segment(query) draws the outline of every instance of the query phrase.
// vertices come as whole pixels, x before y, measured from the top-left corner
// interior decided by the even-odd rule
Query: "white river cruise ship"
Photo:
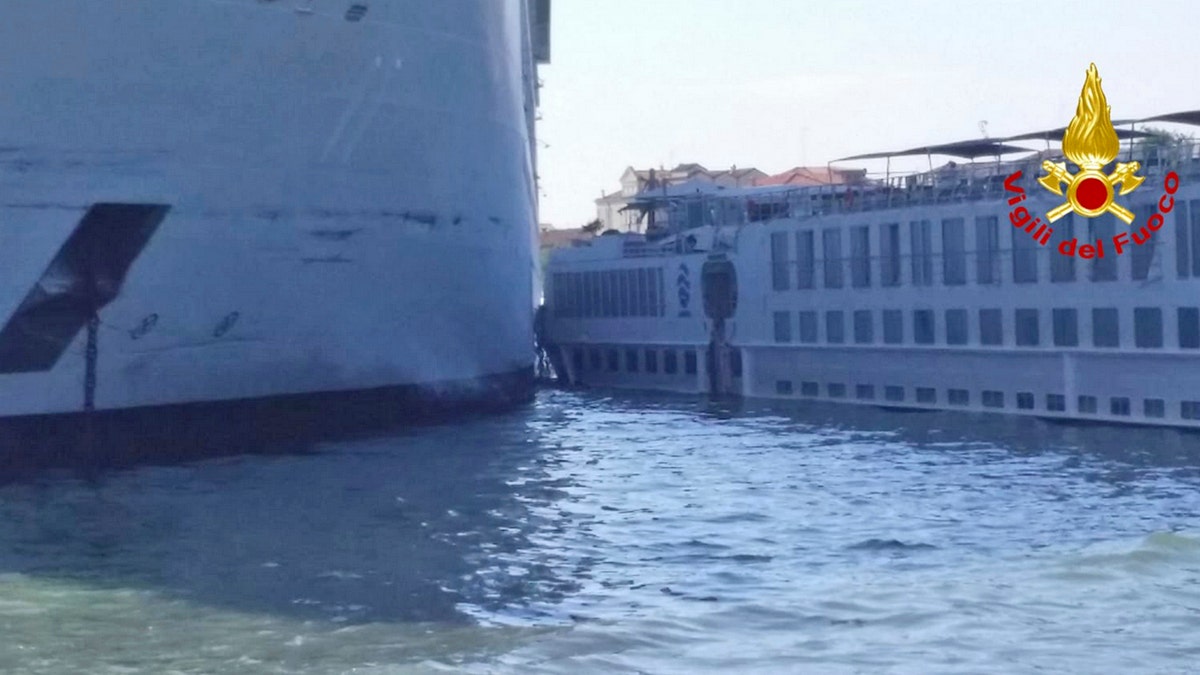
[[[559,376],[573,384],[789,399],[808,399],[887,407],[986,411],[1064,419],[1200,427],[1200,148],[1178,135],[1151,133],[1118,121],[1122,162],[1139,161],[1142,187],[1116,200],[1136,217],[1130,227],[1111,213],[1089,219],[1072,213],[1032,233],[1022,214],[1046,214],[1064,200],[1038,184],[1045,161],[1062,161],[1058,149],[1035,152],[1014,143],[1062,137],[1063,129],[997,140],[979,140],[850,158],[863,160],[905,155],[930,156],[931,171],[861,180],[842,185],[729,189],[674,186],[641,193],[631,205],[645,215],[647,235],[608,233],[580,246],[557,251],[548,264],[545,342]],[[1137,122],[1200,124],[1200,111],[1159,116]],[[972,160],[932,169],[934,155]],[[1018,152],[1027,155],[1013,162],[1000,158]]]

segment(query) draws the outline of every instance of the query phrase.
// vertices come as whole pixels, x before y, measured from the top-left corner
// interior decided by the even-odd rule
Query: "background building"
[[[860,170],[844,170],[827,167],[795,167],[779,174],[770,175],[756,168],[739,168],[735,166],[727,170],[711,170],[698,163],[684,163],[670,169],[635,169],[630,165],[619,178],[620,189],[602,196],[595,201],[600,232],[611,230],[634,232],[644,231],[645,223],[638,221],[638,212],[624,209],[633,197],[643,192],[694,183],[699,190],[709,185],[715,188],[735,188],[772,185],[808,186],[853,183],[862,179],[864,172]]]

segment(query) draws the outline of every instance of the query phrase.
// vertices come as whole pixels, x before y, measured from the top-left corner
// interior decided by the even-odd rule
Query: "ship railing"
[[[663,241],[646,241],[634,239],[628,239],[622,242],[622,258],[636,258],[659,257],[691,252],[696,249],[697,243],[694,237],[689,240],[687,234]]]

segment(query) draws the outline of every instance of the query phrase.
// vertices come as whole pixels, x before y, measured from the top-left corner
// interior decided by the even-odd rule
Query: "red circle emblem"
[[[1089,177],[1080,182],[1075,192],[1075,196],[1079,205],[1085,209],[1090,210],[1098,210],[1104,206],[1109,197],[1108,190],[1108,185],[1103,181],[1097,178],[1093,178]]]

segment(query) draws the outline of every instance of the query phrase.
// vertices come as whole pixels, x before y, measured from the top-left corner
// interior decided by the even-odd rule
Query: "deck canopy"
[[[1067,130],[1066,126],[1020,134],[997,139],[978,139],[912,148],[907,150],[869,153],[832,160],[837,162],[923,155],[944,155],[968,159],[1024,152],[1035,152],[1035,150],[1009,144],[1015,142],[1034,140],[1061,140]],[[1113,120],[1113,124],[1118,138],[1124,140],[1144,138],[1153,135],[1148,132],[1129,128],[1130,125],[1151,122],[1167,122],[1200,126],[1200,110],[1191,110],[1136,119]]]
[[[919,147],[901,151],[879,152],[852,156],[834,160],[836,162],[909,156],[932,155],[945,155],[973,160],[979,157],[996,156],[1021,152],[1036,152],[1031,149],[1007,144],[991,139],[979,139]]]
[[[1058,128],[1035,132],[1026,133],[1000,139],[1006,142],[1032,140],[1061,140],[1066,133],[1067,127],[1063,126]],[[1143,121],[1144,120],[1120,120],[1113,123],[1116,134],[1119,139],[1125,140],[1133,138],[1142,138],[1152,135],[1146,132],[1124,128],[1120,126]]]
[[[1157,121],[1193,125],[1200,126],[1200,110],[1186,111],[1159,115],[1134,121],[1140,123]]]

